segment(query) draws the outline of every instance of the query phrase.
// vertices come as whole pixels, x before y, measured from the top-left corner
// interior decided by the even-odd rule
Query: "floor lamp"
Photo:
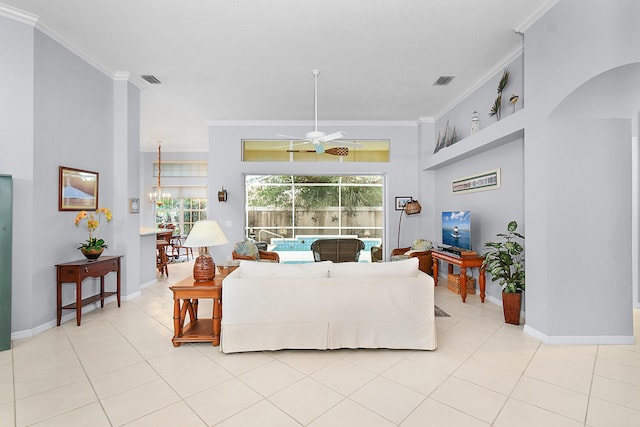
[[[183,246],[188,247],[195,247],[199,248],[199,255],[195,260],[193,270],[193,275],[195,282],[203,282],[212,281],[215,276],[215,264],[208,250],[208,247],[222,245],[229,242],[217,222],[213,220],[203,220],[195,223]]]
[[[416,200],[412,199],[406,203],[404,207],[401,211],[398,228],[398,237],[397,248],[401,247],[400,246],[400,238],[401,224],[403,213],[406,213],[406,215],[412,215],[417,214],[421,212],[421,207],[420,203]]]

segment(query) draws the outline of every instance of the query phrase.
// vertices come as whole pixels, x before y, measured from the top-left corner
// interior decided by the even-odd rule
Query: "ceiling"
[[[112,77],[123,71],[141,90],[141,151],[157,150],[157,139],[163,140],[163,151],[208,151],[208,123],[251,122],[312,123],[314,115],[312,69],[318,69],[318,118],[321,130],[323,122],[412,121],[441,115],[466,94],[504,66],[504,61],[522,48],[522,30],[558,1],[548,0],[355,0],[189,0],[0,0],[0,13],[25,11],[29,21],[36,21],[36,27],[59,41]],[[439,76],[456,76],[448,86],[433,86]],[[139,77],[145,74],[153,75],[161,81],[161,85],[150,85]]]

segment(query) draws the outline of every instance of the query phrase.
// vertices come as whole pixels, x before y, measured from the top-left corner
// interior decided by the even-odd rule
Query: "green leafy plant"
[[[525,290],[524,248],[518,240],[524,240],[524,236],[516,231],[518,226],[517,221],[510,221],[507,226],[507,233],[500,233],[496,235],[504,240],[497,242],[486,242],[484,245],[485,251],[483,265],[490,274],[493,280],[498,282],[504,293],[510,293],[521,292]]]
[[[489,114],[491,116],[496,116],[497,120],[500,120],[501,116],[501,107],[502,93],[508,83],[509,79],[509,74],[508,69],[505,69],[501,78],[499,82],[497,90],[498,96],[494,102]]]

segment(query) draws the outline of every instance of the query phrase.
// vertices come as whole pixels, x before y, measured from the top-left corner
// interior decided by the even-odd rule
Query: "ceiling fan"
[[[341,147],[349,146],[356,147],[361,146],[361,144],[349,141],[338,140],[347,134],[341,130],[327,135],[323,132],[318,130],[317,105],[317,81],[319,73],[319,69],[313,69],[312,73],[314,77],[314,107],[315,119],[314,117],[315,126],[314,130],[306,133],[305,137],[303,138],[279,134],[278,136],[288,138],[293,140],[302,141],[302,144],[313,144],[316,153],[321,154],[326,152],[329,154],[333,154],[326,150],[324,144],[327,143],[331,143]]]

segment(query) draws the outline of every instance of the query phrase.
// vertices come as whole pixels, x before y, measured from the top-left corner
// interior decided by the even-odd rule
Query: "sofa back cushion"
[[[403,278],[416,277],[418,274],[419,259],[415,258],[410,258],[405,260],[394,262],[372,263],[357,263],[353,262],[343,263],[334,263],[329,270],[329,277],[336,278],[377,278],[381,277],[388,278]]]
[[[249,261],[241,261],[239,269],[241,278],[259,279],[290,278],[327,278],[330,267],[333,263],[330,261],[295,264],[271,263],[264,263]]]

